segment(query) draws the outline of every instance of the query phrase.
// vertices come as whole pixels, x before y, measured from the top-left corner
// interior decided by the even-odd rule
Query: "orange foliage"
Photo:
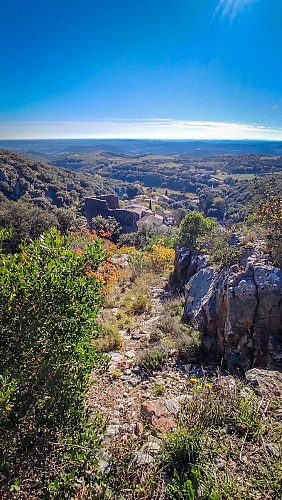
[[[152,245],[152,250],[149,252],[144,252],[144,260],[152,266],[154,270],[159,271],[169,270],[173,268],[174,254],[174,250],[166,247],[164,245],[162,242],[158,242]]]
[[[136,247],[132,246],[125,246],[125,245],[116,249],[116,253],[125,254],[129,255],[134,252],[136,252]]]
[[[106,259],[94,274],[95,274],[96,279],[104,285],[105,285],[104,291],[108,292],[122,277],[126,277],[128,274],[128,270],[123,268],[116,264],[114,264],[108,259]]]

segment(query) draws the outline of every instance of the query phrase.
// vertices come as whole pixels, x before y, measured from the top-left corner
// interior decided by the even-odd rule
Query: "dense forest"
[[[126,193],[128,187],[130,195],[130,187],[124,182],[82,172],[73,172],[67,169],[54,167],[12,152],[0,150],[0,226],[7,228],[12,228],[11,247],[16,248],[19,242],[24,239],[33,239],[39,236],[43,231],[55,226],[65,233],[68,229],[77,227],[82,223],[83,211],[85,197],[116,192],[121,194]]]

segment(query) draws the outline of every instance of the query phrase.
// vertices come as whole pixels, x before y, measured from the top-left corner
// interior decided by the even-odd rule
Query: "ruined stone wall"
[[[120,225],[123,232],[133,232],[137,231],[137,227],[138,215],[132,211],[128,210],[119,209],[118,198],[114,195],[107,195],[99,197],[90,197],[85,199],[85,209],[86,217],[89,223],[93,217],[100,215],[106,218],[109,217],[114,217]],[[109,207],[118,207],[112,209]]]
[[[90,197],[85,199],[85,211],[88,222],[90,222],[92,218],[102,214],[103,218],[108,216],[109,207],[107,201],[98,199]]]
[[[112,212],[112,216],[114,216],[121,226],[123,230],[123,232],[133,232],[137,231],[138,227],[137,226],[137,222],[139,218],[138,214],[128,210],[119,209],[117,210],[113,210],[108,212]]]
[[[97,197],[97,199],[106,201],[108,205],[108,208],[112,210],[117,209],[119,209],[119,201],[118,196],[111,194],[107,195],[102,195]]]

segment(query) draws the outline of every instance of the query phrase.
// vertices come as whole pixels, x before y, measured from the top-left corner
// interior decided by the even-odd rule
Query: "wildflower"
[[[192,381],[190,382],[197,383],[198,379],[197,381],[197,378],[193,377],[189,380]]]
[[[212,384],[208,383],[206,383],[205,386],[206,387],[209,389],[213,388],[212,387]]]
[[[197,385],[197,389],[202,389],[202,385]]]

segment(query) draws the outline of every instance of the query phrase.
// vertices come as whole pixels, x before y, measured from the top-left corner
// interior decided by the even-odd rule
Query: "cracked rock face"
[[[233,266],[231,268],[218,271],[212,268],[201,269],[188,281],[184,317],[185,321],[191,323],[203,333],[203,353],[204,359],[217,364],[222,364],[230,373],[241,374],[254,367],[282,369],[282,275],[279,269],[263,263],[257,259],[251,262],[249,258],[245,267]]]

